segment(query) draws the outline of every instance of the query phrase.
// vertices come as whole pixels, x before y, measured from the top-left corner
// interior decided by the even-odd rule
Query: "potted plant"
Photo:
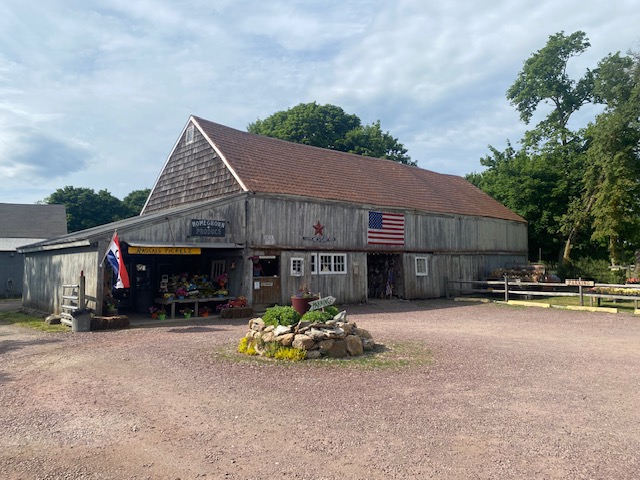
[[[185,318],[190,318],[194,311],[191,308],[187,307],[188,308],[181,309],[180,312],[182,313]]]
[[[157,319],[158,317],[158,313],[159,309],[157,307],[153,306],[152,305],[149,309],[151,316],[152,319]]]
[[[164,308],[165,307],[162,307],[158,309],[157,314],[159,320],[165,320],[166,318],[166,312]]]
[[[184,298],[188,293],[186,289],[182,287],[180,287],[176,289],[175,294],[176,295],[178,299],[184,299]]]
[[[220,297],[224,297],[228,295],[228,290],[224,289],[220,289],[214,292],[214,294],[215,296]]]
[[[202,317],[208,317],[211,310],[208,306],[202,306],[204,307],[200,307],[199,310],[198,315]]]
[[[223,273],[219,275],[218,275],[215,280],[218,284],[221,289],[223,289],[226,285],[228,281],[228,275],[227,273]]]
[[[298,290],[291,298],[292,306],[300,315],[304,315],[310,308],[309,304],[313,301],[319,299],[319,295],[315,293],[310,291],[306,285],[302,285]]]
[[[105,300],[105,316],[118,316],[117,302],[114,298],[110,297]]]

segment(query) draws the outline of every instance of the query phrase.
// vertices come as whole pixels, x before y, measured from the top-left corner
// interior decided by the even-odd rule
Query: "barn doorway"
[[[404,277],[402,265],[402,256],[398,254],[369,253],[367,256],[368,297],[381,299],[404,298]]]

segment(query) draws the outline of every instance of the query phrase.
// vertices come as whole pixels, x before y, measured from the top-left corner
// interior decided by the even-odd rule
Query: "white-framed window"
[[[189,144],[193,143],[194,139],[194,129],[195,129],[194,125],[190,125],[187,129],[186,131],[185,138],[185,144]]]
[[[291,258],[290,261],[290,275],[296,277],[302,277],[304,274],[304,259],[302,258]]]
[[[330,274],[347,274],[347,263],[346,254],[319,253],[321,254],[313,254],[311,257],[311,273],[315,275],[319,274],[323,275]]]
[[[429,258],[427,257],[416,257],[415,262],[416,276],[428,276],[429,274]]]

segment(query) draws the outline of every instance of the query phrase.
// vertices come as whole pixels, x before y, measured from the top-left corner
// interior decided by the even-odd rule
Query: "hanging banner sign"
[[[128,254],[151,255],[197,255],[201,254],[201,248],[193,247],[146,247],[128,246]]]
[[[220,237],[225,237],[226,222],[221,220],[193,219],[191,219],[191,236]]]

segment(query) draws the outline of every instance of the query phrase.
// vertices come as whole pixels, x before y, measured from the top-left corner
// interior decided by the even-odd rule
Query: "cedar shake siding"
[[[242,188],[225,165],[204,136],[195,128],[193,142],[188,144],[185,140],[187,128],[183,133],[166,163],[152,191],[142,214],[147,214],[183,205],[198,203],[242,192]]]

